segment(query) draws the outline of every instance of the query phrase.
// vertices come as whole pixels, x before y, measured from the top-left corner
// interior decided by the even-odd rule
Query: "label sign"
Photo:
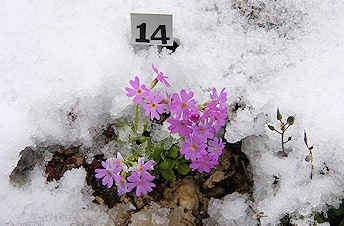
[[[172,21],[172,14],[151,14],[131,13],[131,31],[132,35],[131,42],[132,44],[147,45],[151,45],[172,46],[173,44]]]

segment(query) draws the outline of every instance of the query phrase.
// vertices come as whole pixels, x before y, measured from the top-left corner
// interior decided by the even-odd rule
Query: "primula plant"
[[[225,120],[227,116],[227,94],[223,88],[219,95],[215,87],[210,95],[210,100],[200,106],[194,98],[194,93],[191,91],[182,90],[178,93],[169,94],[167,90],[163,93],[158,90],[155,94],[152,90],[159,82],[169,88],[168,78],[153,65],[152,67],[157,76],[152,82],[149,89],[146,85],[140,83],[140,79],[136,76],[134,80],[129,81],[131,87],[126,88],[127,96],[131,98],[136,107],[136,116],[131,126],[126,125],[130,134],[129,142],[136,143],[131,150],[132,155],[124,159],[118,151],[117,158],[111,158],[102,163],[103,169],[96,169],[96,178],[102,178],[102,183],[110,188],[115,184],[120,196],[136,188],[136,195],[146,194],[151,191],[156,186],[152,181],[156,178],[162,177],[168,180],[174,181],[176,179],[175,172],[185,175],[191,170],[197,170],[201,173],[204,172],[208,173],[218,164],[218,160],[226,144],[222,139],[215,136],[219,131],[221,127],[225,125]],[[162,114],[168,115],[167,123],[169,123],[168,129],[171,134],[178,134],[179,140],[166,150],[163,142],[153,144],[149,136],[144,136],[143,133],[138,132],[139,123],[138,111],[141,104],[146,114],[151,120],[160,120]],[[134,148],[138,144],[144,146],[144,148]],[[123,141],[118,140],[117,142],[125,145]],[[145,123],[144,128],[148,128],[148,123]],[[148,157],[147,163],[143,156]]]

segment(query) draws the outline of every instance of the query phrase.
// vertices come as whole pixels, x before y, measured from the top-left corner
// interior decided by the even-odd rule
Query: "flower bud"
[[[278,108],[277,111],[277,120],[281,120],[282,118],[282,116]]]
[[[268,128],[273,131],[275,130],[274,126],[268,125]]]
[[[153,89],[157,84],[159,80],[156,78],[151,82],[150,89]]]
[[[295,120],[295,116],[289,116],[287,119],[287,123],[290,125],[292,125],[293,124]]]

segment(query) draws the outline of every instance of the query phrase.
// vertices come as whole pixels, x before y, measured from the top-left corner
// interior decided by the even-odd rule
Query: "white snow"
[[[125,88],[136,75],[147,86],[155,76],[151,67],[152,63],[168,77],[171,84],[170,93],[183,89],[195,91],[195,98],[200,102],[208,101],[211,88],[227,88],[229,105],[241,104],[239,110],[229,116],[225,137],[229,143],[243,140],[243,149],[250,161],[249,172],[253,175],[254,185],[252,207],[268,216],[261,219],[263,225],[274,225],[288,212],[299,225],[308,225],[312,220],[312,211],[327,210],[326,204],[337,206],[343,197],[344,147],[344,59],[344,4],[342,0],[312,1],[259,1],[253,0],[179,1],[69,1],[43,0],[29,1],[0,1],[0,155],[0,198],[1,202],[0,224],[41,224],[57,225],[106,223],[111,221],[104,206],[100,207],[93,204],[84,179],[85,173],[83,169],[68,171],[59,183],[46,183],[43,169],[36,167],[30,185],[21,189],[10,186],[8,177],[20,158],[19,154],[25,147],[42,142],[67,145],[78,144],[90,145],[92,141],[92,128],[97,128],[124,114],[132,114],[128,111],[131,100],[126,97]],[[180,45],[172,55],[167,49],[160,52],[155,46],[144,50],[135,50],[130,44],[130,12],[163,13],[173,13],[174,35],[180,41]],[[286,132],[294,138],[287,144],[287,148],[292,150],[287,158],[279,158],[276,154],[280,149],[280,136],[267,128],[266,122],[277,127],[276,112],[278,106],[284,118],[290,115],[296,115],[295,124]],[[220,223],[227,219],[239,220],[231,210],[245,209],[247,197],[235,197],[230,195],[222,201],[212,201],[216,208],[210,218]],[[314,177],[310,179],[311,164],[303,161],[308,152],[303,140],[305,129],[310,145],[314,145]],[[71,112],[78,116],[74,121],[67,115]],[[274,176],[278,177],[278,184],[274,185]],[[240,213],[243,219],[252,219]],[[253,215],[251,211],[246,211],[247,216]],[[320,174],[326,166],[329,170]]]

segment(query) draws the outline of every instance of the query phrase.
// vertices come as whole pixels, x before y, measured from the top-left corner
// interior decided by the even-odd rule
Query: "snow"
[[[327,210],[326,204],[337,205],[343,197],[344,145],[344,78],[344,40],[344,3],[339,0],[315,1],[223,1],[147,1],[143,2],[127,1],[15,1],[0,1],[0,138],[1,224],[47,224],[51,225],[107,223],[109,219],[106,208],[96,206],[87,192],[83,169],[68,171],[58,184],[46,183],[43,169],[36,167],[31,184],[23,188],[16,188],[9,184],[8,177],[20,158],[19,154],[25,147],[43,142],[62,145],[79,144],[92,145],[92,128],[97,128],[124,114],[130,114],[130,100],[126,97],[124,89],[135,76],[139,76],[143,83],[149,84],[155,75],[151,67],[152,63],[169,78],[171,85],[169,93],[178,92],[182,89],[193,90],[199,102],[207,101],[212,88],[222,89],[225,85],[228,95],[228,103],[231,107],[238,103],[241,108],[230,114],[224,138],[233,143],[243,139],[243,150],[250,160],[249,173],[253,174],[254,185],[252,207],[268,216],[261,219],[263,225],[275,224],[288,212],[299,225],[308,225],[312,220],[312,211]],[[146,12],[173,13],[174,35],[180,41],[180,45],[172,55],[167,49],[160,52],[154,47],[136,51],[130,44],[130,12]],[[295,124],[286,132],[294,137],[287,147],[291,152],[287,158],[280,158],[276,154],[280,149],[280,136],[267,128],[266,123],[278,126],[275,113],[278,106],[284,118],[290,115],[296,115]],[[212,219],[225,226],[224,219],[239,220],[232,211],[247,207],[248,197],[236,197],[232,194],[220,201],[212,201],[217,208],[211,215]],[[314,178],[310,179],[311,165],[303,160],[308,152],[303,140],[304,129],[307,133],[310,145],[315,144],[313,151]],[[252,212],[246,211],[240,219],[253,220],[248,217]],[[74,113],[78,118],[73,121],[67,114]],[[330,169],[326,173],[320,174],[326,166]],[[279,178],[276,186],[274,176]]]

